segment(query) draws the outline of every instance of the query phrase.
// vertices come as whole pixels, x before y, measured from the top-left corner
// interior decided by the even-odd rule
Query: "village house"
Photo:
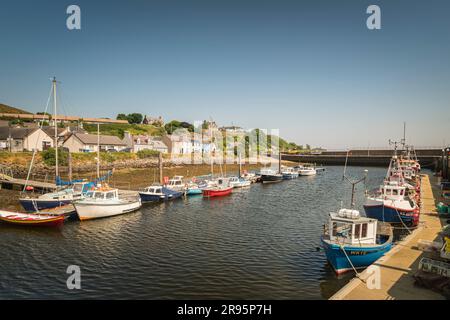
[[[158,151],[162,153],[167,153],[168,149],[167,145],[163,142],[161,137],[155,137],[147,135],[131,135],[127,130],[124,134],[124,137],[123,141],[129,149],[133,152],[137,152],[143,150],[151,150]]]
[[[62,146],[66,148],[71,152],[97,152],[98,140],[98,136],[95,134],[80,133],[76,132],[69,135],[65,140]],[[126,144],[122,140],[116,136],[100,135],[99,138],[100,151],[120,151],[125,148],[126,148]]]
[[[184,134],[177,134],[167,135],[163,136],[162,140],[166,144],[168,148],[168,152],[172,154],[177,154],[181,155],[194,153],[195,154],[215,152],[216,148],[214,143],[202,141],[201,137],[196,137],[194,134],[188,133]]]
[[[37,127],[35,128],[9,127],[0,127],[0,149],[9,151],[13,152],[32,151],[36,150],[39,151],[45,150],[54,146],[54,139],[50,136],[43,130]]]

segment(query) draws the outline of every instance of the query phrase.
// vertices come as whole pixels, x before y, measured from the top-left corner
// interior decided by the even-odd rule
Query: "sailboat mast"
[[[241,178],[241,153],[239,153],[239,172],[238,177]]]
[[[56,90],[56,77],[53,77],[52,84],[53,82],[53,90],[54,110],[54,116],[53,114],[54,122],[54,135],[55,157],[55,172],[56,176],[55,178],[59,176],[59,171],[58,152],[58,143],[57,124],[56,115],[57,111],[57,107]]]
[[[100,136],[99,123],[97,123],[97,179],[100,178]]]

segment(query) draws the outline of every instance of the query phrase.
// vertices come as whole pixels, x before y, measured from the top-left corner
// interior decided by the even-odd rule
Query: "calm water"
[[[326,167],[326,171],[313,177],[306,177],[271,185],[254,184],[250,189],[238,190],[228,197],[207,199],[198,196],[168,203],[147,205],[137,212],[116,217],[84,222],[68,222],[61,231],[26,229],[0,225],[1,266],[0,273],[0,298],[50,298],[175,299],[324,299],[330,296],[351,279],[351,274],[338,279],[326,262],[323,252],[315,251],[320,244],[320,236],[329,211],[338,209],[342,200],[349,203],[351,186],[342,182],[342,167]],[[80,266],[82,290],[68,290],[66,286],[66,268],[72,264]],[[369,168],[369,189],[380,183],[385,173],[386,168]],[[361,177],[364,167],[349,167],[347,173],[356,177]],[[357,189],[359,209],[363,200],[363,185]]]

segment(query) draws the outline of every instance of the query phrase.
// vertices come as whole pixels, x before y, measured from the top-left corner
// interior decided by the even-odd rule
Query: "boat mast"
[[[278,161],[279,159],[278,163],[279,161],[278,166],[278,173],[282,174],[281,173],[281,149],[279,149],[279,157]]]
[[[238,177],[241,178],[241,153],[239,153],[239,170]]]
[[[58,153],[58,145],[57,126],[57,122],[56,118],[57,108],[56,89],[56,77],[53,77],[52,84],[53,82],[53,90],[54,110],[54,116],[53,114],[54,122],[54,135],[55,143],[54,141],[55,151],[55,175],[56,175],[55,179],[59,176],[59,172]]]
[[[101,178],[100,177],[100,138],[99,123],[97,123],[97,179]]]

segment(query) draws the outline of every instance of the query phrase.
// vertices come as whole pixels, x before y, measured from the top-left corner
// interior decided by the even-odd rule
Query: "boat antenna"
[[[345,162],[344,166],[343,179],[344,181],[345,177],[347,164],[349,154],[349,150],[347,150]]]
[[[368,171],[366,168],[364,171],[364,176],[361,178],[357,180],[353,180],[347,176],[345,174],[345,170],[343,176],[343,180],[347,180],[352,186],[351,207],[353,209],[355,205],[354,197],[355,199],[355,188],[357,184],[364,181],[365,182],[367,178],[367,175]]]

